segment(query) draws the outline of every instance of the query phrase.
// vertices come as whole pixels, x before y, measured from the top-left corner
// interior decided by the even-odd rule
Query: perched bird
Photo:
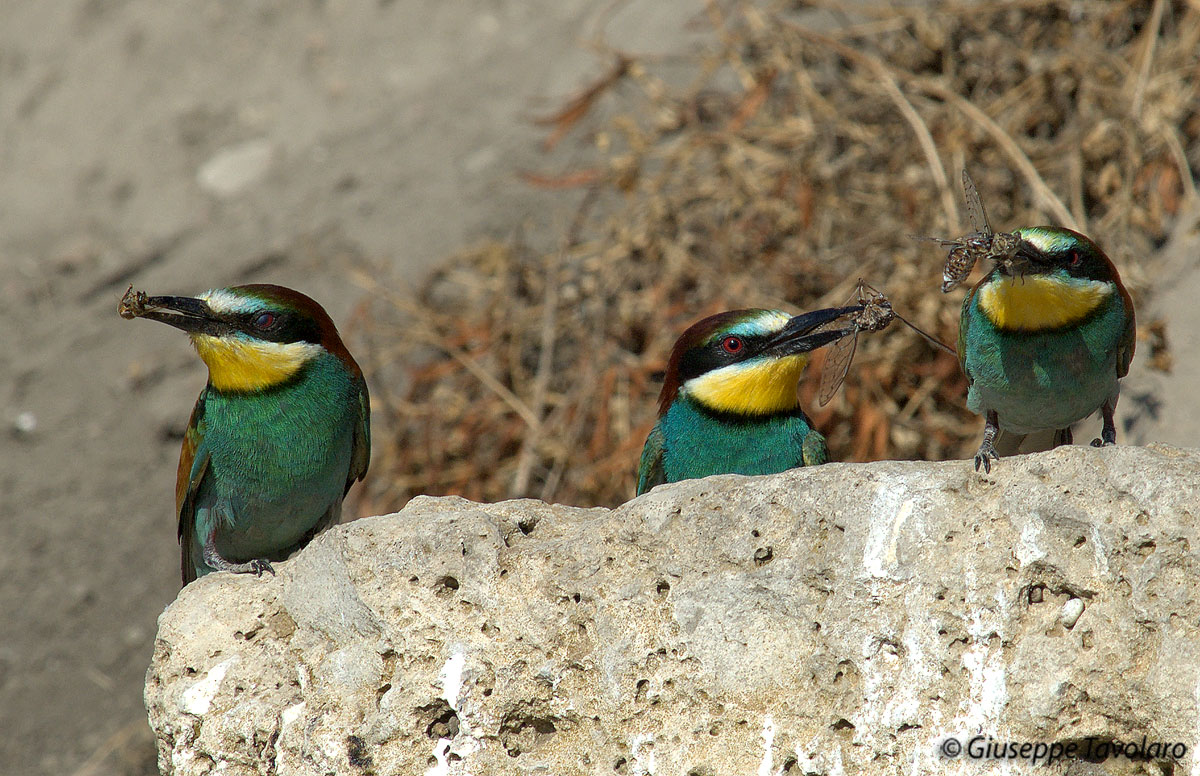
[[[724,473],[765,474],[828,461],[826,443],[799,405],[797,386],[808,361],[808,352],[854,332],[851,328],[826,327],[842,316],[863,310],[861,306],[825,309],[793,317],[779,311],[759,309],[736,310],[713,315],[692,325],[676,342],[670,356],[659,401],[659,419],[647,438],[640,460],[637,490],[639,496],[658,484]]]
[[[149,297],[130,289],[118,310],[124,318],[145,317],[185,330],[209,371],[207,386],[200,393],[187,428],[180,457],[176,490],[183,584],[215,570],[256,573],[272,571],[269,560],[281,560],[310,541],[320,531],[338,522],[345,492],[367,472],[370,451],[368,390],[361,370],[341,340],[332,320],[317,302],[297,291],[274,285],[246,285],[210,291],[196,298],[167,296]]]
[[[1116,268],[1100,248],[1086,236],[1062,227],[1021,228],[1013,233],[1019,240],[1012,256],[998,258],[994,268],[970,291],[962,306],[958,343],[958,357],[969,382],[967,406],[986,420],[983,440],[975,457],[975,468],[990,471],[990,460],[1016,451],[1025,435],[1052,431],[1051,447],[1072,442],[1071,425],[1100,409],[1103,420],[1102,436],[1091,443],[1095,446],[1116,444],[1114,413],[1119,394],[1119,379],[1127,374],[1135,347],[1135,316],[1132,299],[1120,281]]]

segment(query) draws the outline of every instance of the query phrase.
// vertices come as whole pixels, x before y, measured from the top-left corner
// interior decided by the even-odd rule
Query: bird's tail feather
[[[998,455],[1002,457],[1011,455],[1046,451],[1065,444],[1072,444],[1071,429],[1046,429],[1024,434],[1001,430],[994,441],[994,447]]]

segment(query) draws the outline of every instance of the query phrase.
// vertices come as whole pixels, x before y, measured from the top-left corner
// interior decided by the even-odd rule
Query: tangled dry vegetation
[[[714,30],[711,47],[681,64],[614,51],[611,71],[549,118],[547,143],[585,141],[595,148],[595,165],[527,179],[530,184],[560,189],[582,203],[558,250],[537,253],[519,242],[483,244],[452,259],[413,295],[371,280],[372,300],[362,325],[376,421],[376,458],[360,512],[395,509],[420,492],[490,500],[526,496],[583,505],[613,505],[631,497],[640,447],[653,422],[661,374],[674,339],[691,321],[723,309],[761,305],[801,311],[845,302],[860,276],[886,292],[899,312],[947,342],[954,342],[963,288],[944,297],[938,290],[944,250],[912,235],[956,236],[966,232],[957,172],[968,165],[997,229],[1052,222],[1086,231],[1107,248],[1137,298],[1180,205],[1194,194],[1193,171],[1200,168],[1200,4],[1192,2],[1083,0],[862,5],[847,14],[837,0],[789,4],[709,3],[701,19]],[[818,355],[800,392],[837,460],[965,457],[976,445],[980,422],[964,408],[965,384],[955,360],[898,325],[863,339],[842,393],[824,409],[816,406]]]

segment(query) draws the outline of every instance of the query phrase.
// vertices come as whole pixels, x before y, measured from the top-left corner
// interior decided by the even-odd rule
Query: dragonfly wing
[[[830,346],[822,372],[818,400],[820,406],[826,405],[837,391],[844,381],[855,352],[859,329],[855,326],[852,333],[838,340]]]
[[[980,197],[975,184],[964,167],[962,176],[965,200],[969,218],[975,231],[989,237],[993,233]]]

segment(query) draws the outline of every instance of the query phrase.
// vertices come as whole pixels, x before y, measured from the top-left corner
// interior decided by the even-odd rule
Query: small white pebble
[[[1085,609],[1083,601],[1078,598],[1071,598],[1063,605],[1060,616],[1060,621],[1067,630],[1072,629]]]
[[[38,423],[37,419],[33,412],[25,411],[17,415],[13,422],[13,428],[18,434],[25,435],[30,435],[37,429]]]
[[[206,191],[220,197],[230,197],[249,187],[265,175],[270,168],[275,151],[274,145],[266,138],[258,138],[236,145],[226,147],[218,151],[198,169],[196,177],[198,185]]]
[[[498,17],[492,14],[484,14],[476,18],[476,24],[479,31],[488,37],[492,37],[501,31],[502,25]]]

